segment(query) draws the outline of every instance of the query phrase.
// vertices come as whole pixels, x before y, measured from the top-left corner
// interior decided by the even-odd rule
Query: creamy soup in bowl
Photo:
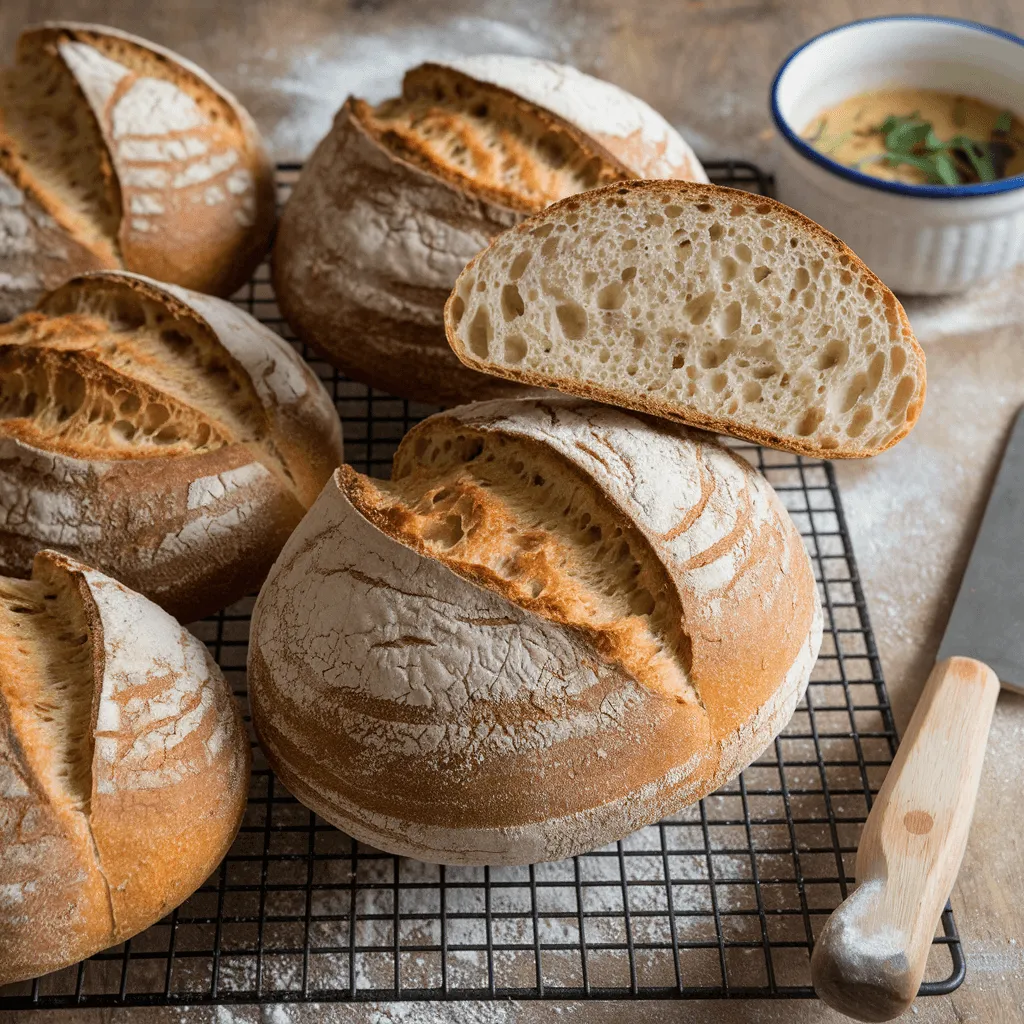
[[[776,180],[778,197],[835,233],[893,289],[906,294],[934,294],[959,291],[1005,271],[1024,259],[1024,173],[1017,173],[1024,112],[1024,38],[974,22],[935,16],[896,15],[850,23],[827,31],[794,50],[779,69],[771,89],[770,106],[780,143]]]
[[[900,86],[858,93],[820,112],[804,128],[800,136],[823,155],[872,177],[911,184],[955,185],[993,181],[1024,173],[1024,123],[1011,111],[970,96],[940,90]]]

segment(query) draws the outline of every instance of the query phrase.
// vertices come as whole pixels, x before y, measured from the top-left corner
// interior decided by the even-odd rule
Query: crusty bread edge
[[[257,738],[281,781],[300,802],[359,842],[399,855],[431,863],[504,866],[561,860],[591,851],[598,842],[612,842],[674,813],[714,791],[757,759],[787,725],[806,690],[821,642],[824,621],[816,588],[812,626],[784,681],[753,717],[718,747],[710,749],[637,790],[589,810],[517,826],[463,829],[421,825],[388,817],[379,829],[366,828],[357,817],[342,815],[278,757],[259,730],[259,715],[252,716]],[[254,647],[248,670],[257,674],[268,671]],[[711,761],[717,762],[713,771],[706,771]]]
[[[445,305],[444,322],[448,343],[459,359],[470,368],[521,383],[544,387],[669,419],[712,432],[726,434],[778,449],[822,459],[848,459],[874,456],[891,447],[906,436],[917,422],[925,399],[926,387],[925,353],[917,341],[905,311],[893,293],[844,242],[808,217],[772,198],[722,186],[667,179],[657,180],[625,181],[563,199],[508,231],[526,233],[542,220],[599,199],[608,194],[630,190],[677,195],[684,191],[688,199],[752,201],[770,206],[774,213],[804,232],[820,238],[850,260],[850,269],[879,291],[886,309],[890,332],[898,330],[903,341],[909,343],[920,364],[920,388],[908,407],[908,416],[901,430],[876,448],[865,448],[849,445],[827,449],[796,437],[783,437],[770,431],[736,423],[730,419],[693,412],[682,415],[673,405],[646,396],[586,383],[571,377],[549,377],[526,370],[516,370],[479,360],[467,354],[458,337],[453,312],[453,302],[458,293],[458,280]],[[459,278],[474,270],[477,262],[498,243],[496,239],[464,268]]]
[[[241,138],[246,166],[254,177],[255,219],[246,236],[249,240],[245,254],[233,256],[237,269],[220,292],[226,297],[244,285],[269,251],[277,218],[275,195],[274,166],[256,122],[237,98],[200,67],[180,54],[152,41],[110,26],[87,22],[48,20],[26,26],[19,35],[18,44],[29,34],[50,32],[87,33],[117,39],[155,54],[169,64],[172,69],[180,71],[196,80],[200,86],[210,90],[228,109],[236,121],[235,127]],[[128,213],[124,208],[120,179],[104,126],[96,123],[105,148],[105,157],[118,190],[121,207],[119,214],[122,224]],[[39,200],[40,190],[34,186],[30,192],[72,237],[79,240],[67,218],[60,215],[61,204]],[[118,261],[111,269],[124,266],[120,251],[122,242],[119,231],[116,241]],[[98,259],[106,259],[106,253],[96,253]],[[96,120],[91,105],[87,102],[92,118]],[[27,173],[24,178],[31,182]]]
[[[611,167],[621,180],[635,179],[636,175],[598,140],[567,119],[507,88],[473,76],[457,68],[438,62],[426,61],[407,71],[403,79],[402,92],[405,96],[406,80],[418,71],[435,71],[455,79],[463,79],[483,91],[495,94],[516,107],[522,108],[538,119],[564,132],[582,149]],[[433,175],[456,190],[526,216],[546,208],[533,203],[518,202],[508,190],[479,186],[470,178],[452,174],[425,150],[421,150],[422,164],[413,163],[383,144],[379,138],[358,115],[360,103],[366,102],[355,97],[349,97],[345,104],[351,104],[351,114],[366,134],[392,158]]]

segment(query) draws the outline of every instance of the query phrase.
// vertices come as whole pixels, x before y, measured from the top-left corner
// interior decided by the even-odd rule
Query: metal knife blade
[[[990,666],[1004,686],[1024,692],[1024,411],[1023,407],[1017,415],[938,654],[938,661],[956,655],[974,658]]]

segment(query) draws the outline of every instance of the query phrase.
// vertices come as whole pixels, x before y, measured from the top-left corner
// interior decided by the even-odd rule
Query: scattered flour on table
[[[928,341],[952,334],[971,334],[979,331],[995,329],[1012,324],[1024,324],[1024,266],[993,281],[969,290],[965,294],[932,298],[905,298],[904,305],[916,335],[926,348]]]
[[[435,24],[412,26],[390,32],[347,36],[295,56],[287,73],[271,82],[272,89],[291,100],[290,116],[282,118],[269,137],[272,151],[307,156],[328,130],[335,112],[350,94],[375,103],[399,93],[403,72],[427,60],[439,61],[491,53],[503,53],[566,60],[567,39],[537,20],[536,10],[525,24],[521,25],[479,16],[459,16]]]
[[[1024,952],[1014,939],[983,942],[967,940],[966,950],[971,970],[987,974],[1000,974],[1003,981],[1011,977],[1018,979],[1024,977]]]

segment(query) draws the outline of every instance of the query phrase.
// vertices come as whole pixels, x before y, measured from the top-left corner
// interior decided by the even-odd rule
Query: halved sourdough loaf
[[[746,463],[705,435],[672,423],[560,396],[479,403],[434,416],[411,430],[398,449],[391,482],[372,480],[342,466],[288,542],[261,591],[253,616],[249,662],[250,696],[257,735],[277,775],[302,802],[352,836],[391,852],[444,863],[509,864],[566,857],[609,842],[700,798],[754,759],[787,722],[805,687],[820,644],[822,623],[816,585],[799,534],[767,482]]]
[[[253,121],[236,100],[196,66],[161,47],[107,27],[57,21],[28,29],[19,38],[15,66],[0,71],[0,320],[29,309],[42,294],[81,271],[120,267],[209,293],[228,295],[247,280],[267,249],[275,215],[272,169]]]
[[[187,621],[204,616],[258,588],[283,543],[343,457],[340,424],[330,395],[289,344],[231,303],[122,272],[105,272],[78,277],[43,299],[38,310],[0,327],[0,573],[28,575],[36,551],[52,547],[101,568]]]
[[[622,183],[565,200],[498,238],[462,271],[446,307],[446,329],[452,349],[467,366],[526,384],[552,387],[797,452],[831,458],[875,455],[907,434],[919,416],[925,393],[925,361],[902,307],[890,291],[838,239],[798,213],[770,199],[707,184],[653,181]]]
[[[623,178],[678,175],[706,180],[703,170],[682,138],[646,104],[617,87],[556,64],[518,57],[494,56],[413,68],[404,79],[402,95],[375,106],[350,97],[299,178],[282,218],[273,255],[274,292],[292,329],[350,376],[396,395],[442,404],[522,390],[496,378],[466,370],[444,343],[443,304],[461,268],[498,233],[558,199]]]
[[[155,605],[107,576],[54,552],[41,552],[35,559],[31,580],[0,578],[0,986],[64,967],[127,939],[158,921],[199,887],[222,859],[239,828],[249,787],[250,745],[232,695],[206,647]]]

